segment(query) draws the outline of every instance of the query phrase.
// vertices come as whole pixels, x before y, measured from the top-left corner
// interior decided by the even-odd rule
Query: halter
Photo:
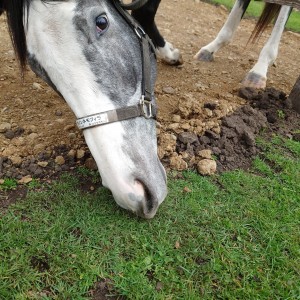
[[[141,46],[142,62],[142,95],[138,104],[94,114],[77,119],[76,123],[79,129],[85,129],[110,123],[129,119],[142,116],[148,119],[156,117],[156,109],[152,101],[153,92],[151,82],[151,71],[150,52],[150,48],[154,51],[154,45],[146,33],[138,23],[126,10],[129,9],[137,9],[144,5],[149,0],[138,0],[134,1],[130,4],[125,4],[120,0],[113,0],[114,5],[118,11],[126,21],[132,28],[138,37]]]

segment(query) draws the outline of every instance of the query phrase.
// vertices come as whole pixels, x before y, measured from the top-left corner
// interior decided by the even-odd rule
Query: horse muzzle
[[[142,218],[149,219],[153,218],[155,216],[159,206],[164,200],[167,194],[167,190],[165,174],[164,173],[160,176],[156,176],[160,179],[155,183],[137,178],[132,180],[128,180],[120,182],[118,182],[117,187],[107,186],[112,192],[115,200],[118,205],[127,210],[128,210]],[[158,182],[159,186],[156,185]]]

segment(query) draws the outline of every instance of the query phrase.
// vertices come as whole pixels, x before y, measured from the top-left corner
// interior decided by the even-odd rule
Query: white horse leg
[[[207,45],[201,48],[194,58],[198,60],[205,61],[211,61],[214,59],[213,55],[222,47],[228,44],[231,40],[238,26],[245,11],[249,4],[250,0],[237,0],[234,5],[225,23],[215,39]]]
[[[155,20],[155,16],[161,0],[152,0],[147,2],[144,6],[136,10],[133,10],[132,15],[142,26],[146,32],[152,40],[155,47],[156,55],[161,59],[168,64],[173,65],[179,65],[183,63],[182,57],[179,50],[173,47],[173,45],[165,40],[163,36],[160,33],[156,25]]]
[[[292,8],[288,6],[282,6],[280,12],[273,29],[270,37],[260,53],[259,58],[255,66],[251,69],[242,82],[243,86],[251,87],[259,89],[263,89],[266,87],[267,75],[268,67],[273,64],[277,57],[280,40],[284,29]]]

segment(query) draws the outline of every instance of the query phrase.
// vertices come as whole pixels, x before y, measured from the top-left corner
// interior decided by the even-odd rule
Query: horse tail
[[[253,42],[254,43],[260,36],[273,19],[277,19],[278,16],[281,8],[281,5],[272,3],[265,3],[265,5],[262,13],[256,24],[256,25],[249,39],[249,41]]]

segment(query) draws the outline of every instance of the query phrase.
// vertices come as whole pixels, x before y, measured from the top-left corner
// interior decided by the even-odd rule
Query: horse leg
[[[237,0],[234,5],[225,23],[215,39],[207,45],[201,48],[194,58],[201,61],[213,61],[214,57],[214,53],[215,53],[222,47],[223,47],[229,43],[233,37],[234,34],[250,2],[250,0]]]
[[[165,62],[171,65],[179,65],[183,63],[181,55],[179,50],[173,47],[173,45],[165,40],[160,33],[155,23],[155,16],[159,5],[161,0],[149,0],[146,4],[139,9],[133,11],[132,14],[135,19],[139,22],[145,31],[151,39],[156,49],[156,55],[160,58]]]
[[[251,87],[259,89],[263,89],[266,87],[267,75],[268,67],[273,64],[277,57],[280,40],[287,21],[292,10],[292,8],[288,6],[282,6],[280,12],[273,29],[270,37],[260,53],[259,58],[257,62],[252,69],[251,69],[242,82],[243,85],[247,87]]]

